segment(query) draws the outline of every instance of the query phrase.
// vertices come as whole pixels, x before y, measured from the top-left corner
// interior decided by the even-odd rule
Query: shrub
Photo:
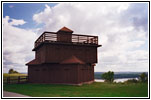
[[[139,77],[139,81],[142,82],[147,82],[148,81],[148,77],[146,73],[142,73]]]
[[[108,73],[101,74],[103,75],[101,76],[104,80],[105,78],[105,82],[113,82],[114,80],[114,72],[110,71],[106,72]]]
[[[16,71],[15,71],[12,73],[20,73]]]
[[[125,83],[138,83],[138,80],[134,79],[130,79],[124,82]]]

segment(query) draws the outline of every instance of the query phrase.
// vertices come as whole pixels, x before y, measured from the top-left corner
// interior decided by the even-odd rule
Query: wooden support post
[[[79,35],[78,37],[78,44],[79,42]]]
[[[97,45],[98,43],[98,36],[97,38]]]
[[[10,82],[10,77],[7,77],[7,84],[11,83]]]
[[[47,33],[44,33],[44,42],[45,40],[45,34]]]
[[[28,82],[28,76],[26,76],[26,82]]]
[[[18,83],[20,83],[20,76],[18,76]]]
[[[89,43],[89,37],[87,35],[87,43]]]
[[[42,43],[44,39],[44,33],[42,36]]]

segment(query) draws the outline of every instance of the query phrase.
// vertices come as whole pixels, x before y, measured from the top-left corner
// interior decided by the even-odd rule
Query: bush
[[[142,73],[139,77],[139,81],[142,82],[148,82],[148,77],[146,73]]]
[[[12,73],[20,73],[16,71],[15,71]]]
[[[103,75],[101,76],[104,80],[105,78],[105,82],[113,82],[114,80],[114,72],[110,71],[106,72],[108,73],[101,74]]]
[[[138,83],[139,81],[135,79],[130,79],[124,82],[125,83]]]

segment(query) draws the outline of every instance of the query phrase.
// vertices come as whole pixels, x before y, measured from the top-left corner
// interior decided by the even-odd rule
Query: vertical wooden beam
[[[89,37],[87,35],[87,43],[89,43]]]
[[[44,42],[45,40],[45,34],[47,33],[44,33]]]
[[[18,76],[18,83],[20,83],[20,76]]]
[[[11,83],[10,82],[10,77],[7,77],[7,84]]]
[[[79,42],[79,35],[78,37],[78,44]]]
[[[98,36],[96,37],[97,39],[97,45],[98,43]]]

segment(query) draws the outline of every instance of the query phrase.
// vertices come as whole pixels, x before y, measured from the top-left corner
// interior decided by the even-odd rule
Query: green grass
[[[81,86],[63,85],[44,84],[29,84],[31,83],[25,84],[5,84],[6,78],[7,77],[16,78],[19,76],[28,76],[25,74],[3,74],[4,82],[3,89],[6,91],[14,92],[22,94],[27,95],[34,97],[147,97],[148,95],[148,84],[146,83],[131,83],[127,84],[117,83],[104,83],[96,82],[92,84],[86,85],[86,84]]]
[[[148,87],[147,83],[142,83],[132,84],[134,83],[127,84],[115,83],[109,84],[111,83],[105,83],[95,82],[95,83],[87,85],[86,84],[81,86],[62,85],[44,84],[4,84],[4,89],[5,91],[9,91],[19,93],[26,95],[28,95],[34,97],[147,97],[148,95]]]

